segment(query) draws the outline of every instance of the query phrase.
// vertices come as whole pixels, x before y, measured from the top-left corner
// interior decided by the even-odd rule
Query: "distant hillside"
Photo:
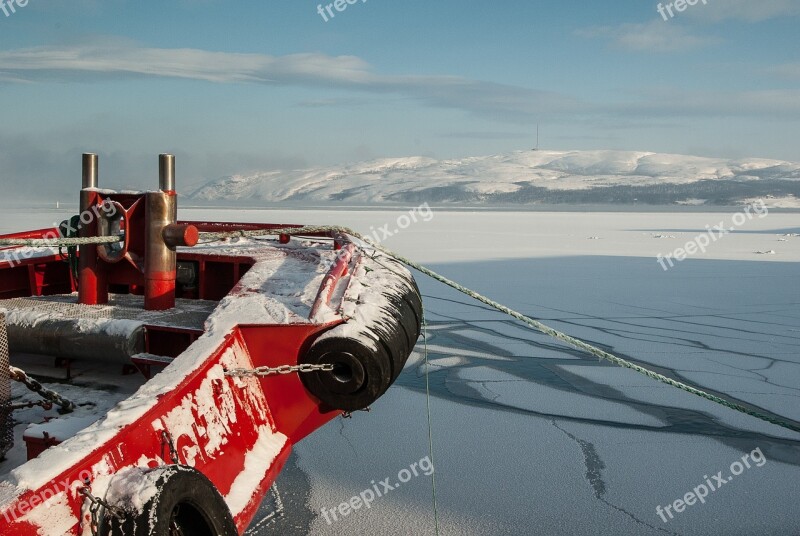
[[[337,167],[267,172],[224,177],[206,184],[189,196],[194,200],[211,201],[260,200],[266,202],[292,201],[303,202],[338,202],[358,204],[424,202],[470,204],[478,205],[627,203],[733,205],[748,199],[771,197],[786,206],[800,206],[800,164],[766,159],[731,160],[639,152],[613,151],[528,151],[501,155],[448,160],[417,157],[383,159]]]

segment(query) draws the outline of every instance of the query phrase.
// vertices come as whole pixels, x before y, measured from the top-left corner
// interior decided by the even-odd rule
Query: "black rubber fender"
[[[405,366],[407,361],[414,349],[421,334],[423,317],[422,301],[415,289],[411,288],[401,296],[393,295],[386,296],[391,304],[392,304],[397,321],[406,338],[406,349],[401,358],[395,361],[395,366],[393,380],[397,379]]]
[[[396,380],[402,372],[408,359],[414,348],[419,337],[421,327],[411,304],[403,297],[395,295],[382,296],[384,303],[381,307],[382,311],[382,321],[373,323],[373,331],[378,337],[391,359],[392,367],[392,383]]]
[[[416,326],[413,330],[409,329],[410,342],[412,349],[421,333],[421,329],[423,318],[423,302],[418,288],[414,279],[412,278],[403,293],[399,295],[392,293],[387,294],[386,297],[398,310],[402,307],[404,301],[410,308],[413,316],[402,315],[404,325],[410,328],[412,324],[411,319]]]
[[[409,349],[413,350],[421,334],[422,315],[421,302],[418,295],[414,292],[408,292],[399,300],[392,298],[392,304],[396,307],[398,319],[406,334]]]
[[[359,290],[350,301],[356,307],[344,324],[335,327],[318,337],[300,359],[300,364],[334,364],[336,370],[301,374],[301,379],[308,390],[328,407],[346,411],[354,411],[369,406],[385,393],[402,372],[420,336],[423,312],[421,298],[414,277],[395,260],[384,257],[377,259],[362,256],[362,268],[358,272]]]
[[[313,343],[301,360],[301,364],[334,364],[334,371],[306,373],[300,375],[302,381],[307,390],[330,408],[346,411],[355,411],[368,407],[387,391],[392,381],[392,371],[390,357],[376,335],[365,332],[358,338],[335,335],[335,331],[342,326],[337,326]]]
[[[421,329],[424,315],[423,302],[420,292],[416,289],[416,285],[414,285],[414,289],[404,295],[404,299],[411,307],[415,315],[417,324],[417,339],[421,333]]]
[[[397,312],[393,310],[386,310],[385,313],[387,320],[382,323],[374,323],[371,331],[376,335],[380,343],[383,347],[390,360],[391,367],[390,371],[391,383],[399,376],[412,349],[408,346],[408,338],[402,326],[396,318]]]
[[[404,279],[418,296],[422,296],[415,278],[407,270],[405,265],[393,257],[383,256],[379,258],[380,264],[384,265],[384,267],[393,271]]]
[[[401,326],[405,332],[408,343],[409,352],[403,360],[402,365],[395,378],[400,374],[414,349],[421,334],[421,325],[412,306],[405,297],[399,305]]]
[[[159,491],[137,512],[125,512],[122,521],[111,515],[105,515],[106,522],[103,533],[108,536],[124,535],[129,536],[169,536],[173,534],[189,534],[193,536],[240,536],[232,516],[223,498],[210,480],[200,472],[188,466],[176,465],[169,465],[141,472],[142,486],[154,484]],[[124,509],[126,502],[123,496],[114,501]]]

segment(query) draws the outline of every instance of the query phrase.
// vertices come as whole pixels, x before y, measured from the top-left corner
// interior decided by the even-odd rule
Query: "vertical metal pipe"
[[[98,165],[98,155],[93,153],[84,153],[82,160],[82,189],[91,188],[98,188],[98,183],[99,168]]]
[[[160,192],[149,192],[146,196],[146,230],[144,271],[145,279],[145,310],[165,310],[174,308],[177,272],[177,258],[175,247],[170,247],[166,242],[164,236],[165,229],[177,222],[177,195],[175,191],[175,156],[170,154],[160,154],[159,159],[159,184]]]
[[[177,197],[174,193],[160,192],[148,192],[146,196],[145,251],[144,270],[145,284],[145,310],[165,310],[174,308],[177,273],[177,257],[175,248],[170,248],[166,243],[163,236],[165,228],[176,221],[177,211]]]
[[[105,267],[99,260],[97,254],[97,245],[82,245],[79,249],[79,279],[78,283],[79,303],[86,304],[104,304],[108,302],[108,287]],[[85,153],[82,159],[82,189],[80,195],[81,222],[79,226],[79,236],[84,238],[98,236],[98,231],[97,211],[91,210],[102,201],[99,193],[93,189],[98,187],[98,177],[99,173],[98,156],[92,153]]]
[[[175,156],[171,154],[161,154],[159,157],[159,187],[161,191],[168,192],[175,192]]]

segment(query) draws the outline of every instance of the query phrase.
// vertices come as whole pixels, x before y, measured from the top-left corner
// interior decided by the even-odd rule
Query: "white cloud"
[[[217,52],[194,49],[172,49],[140,48],[116,43],[108,46],[95,44],[64,47],[40,47],[0,52],[0,76],[21,80],[67,80],[131,76],[179,78],[220,83],[242,82],[312,87],[325,89],[340,88],[375,93],[395,94],[416,99],[438,107],[460,109],[507,119],[539,116],[545,114],[581,110],[581,104],[575,99],[557,93],[451,76],[382,75],[375,73],[368,63],[354,56],[332,56],[316,53],[305,53],[280,56]]]
[[[715,36],[697,33],[697,23],[692,31],[682,23],[682,19],[691,23],[690,19],[697,22],[716,23],[728,20],[738,20],[752,23],[782,17],[792,17],[800,15],[800,0],[707,0],[706,5],[700,2],[681,13],[673,12],[676,16],[665,21],[654,8],[652,21],[644,23],[628,23],[610,26],[597,26],[579,30],[575,33],[581,37],[606,39],[613,47],[625,50],[641,52],[674,52],[694,49],[721,43],[723,40]],[[672,4],[674,0],[663,0],[661,4]]]
[[[727,20],[739,20],[749,22],[758,22],[780,17],[792,17],[800,15],[800,2],[796,0],[708,0],[707,5],[699,4],[686,11],[687,15],[695,19],[717,22]]]
[[[416,99],[438,107],[460,109],[504,119],[515,118],[523,120],[542,115],[580,109],[581,105],[577,100],[555,93],[453,76],[392,76],[376,74],[367,62],[354,56],[332,56],[316,53],[291,54],[284,56],[272,56],[264,54],[242,54],[191,49],[140,48],[116,44],[108,46],[95,44],[66,47],[40,47],[0,52],[0,75],[18,80],[82,80],[129,76],[179,78],[221,83],[243,82],[312,87],[328,89],[335,88],[375,93],[391,93]]]
[[[604,39],[610,42],[614,47],[637,52],[673,52],[693,49],[719,43],[719,39],[715,37],[694,35],[676,21],[665,22],[660,18],[649,23],[630,23],[613,26],[603,26],[579,30],[577,34],[583,37]]]
[[[332,89],[352,91],[346,98],[353,104],[366,95],[394,95],[439,108],[456,109],[507,122],[529,125],[536,121],[557,118],[573,121],[584,121],[590,118],[622,121],[632,116],[643,121],[696,116],[737,117],[771,116],[789,120],[800,116],[800,90],[767,90],[744,92],[661,91],[633,94],[621,104],[585,101],[560,93],[446,75],[384,75],[376,73],[366,61],[354,56],[335,56],[313,53],[278,56],[216,52],[194,49],[169,49],[141,48],[116,43],[112,46],[80,45],[65,48],[41,47],[0,52],[0,83],[80,80],[86,82],[125,76],[160,78],[177,78],[215,83],[248,83],[305,87],[326,92],[320,99],[300,104],[325,105]],[[630,31],[617,38],[631,47],[672,47],[687,46],[686,41],[680,42],[681,32],[647,37],[642,32]],[[798,70],[795,65],[783,67],[788,75]],[[606,35],[606,31],[596,30],[595,35]],[[678,45],[665,36],[678,39]],[[657,26],[671,26],[662,22]]]
[[[69,47],[41,47],[0,52],[0,71],[12,72],[34,78],[72,72],[139,75],[195,79],[216,82],[276,82],[299,81],[305,79],[324,79],[330,81],[363,81],[367,75],[368,65],[360,59],[350,56],[333,57],[320,54],[297,54],[277,57],[265,55],[214,52],[195,49],[163,49],[122,46],[77,45]]]

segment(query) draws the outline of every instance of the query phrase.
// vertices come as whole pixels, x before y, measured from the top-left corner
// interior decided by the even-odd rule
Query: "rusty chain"
[[[89,511],[91,518],[91,524],[90,529],[93,536],[99,536],[100,532],[101,521],[104,521],[105,516],[110,515],[121,521],[124,520],[125,515],[124,511],[111,505],[106,501],[95,496],[91,492],[90,482],[86,480],[83,487],[79,488],[79,493],[85,497],[89,502]],[[103,519],[101,520],[100,508],[104,509]]]
[[[9,371],[11,379],[24,384],[28,389],[39,394],[42,398],[59,406],[66,412],[71,412],[77,407],[74,403],[55,392],[43,386],[41,383],[27,375],[24,371],[16,367],[10,366]]]
[[[237,368],[225,371],[225,375],[231,377],[263,377],[275,375],[286,375],[296,373],[329,372],[334,371],[334,364],[328,364],[315,365],[311,364],[303,364],[301,365],[284,365],[277,367],[258,367],[253,369]]]

